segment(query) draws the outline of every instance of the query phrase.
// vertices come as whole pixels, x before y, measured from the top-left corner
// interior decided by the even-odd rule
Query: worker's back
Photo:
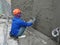
[[[25,29],[27,26],[31,26],[33,23],[33,21],[27,22],[26,22],[20,18],[22,13],[21,14],[21,10],[16,8],[16,9],[13,10],[13,14],[14,16],[12,20],[12,24],[10,34],[11,37],[17,37],[22,35],[25,30]],[[23,28],[22,29],[22,27],[23,27]]]
[[[12,24],[10,34],[11,35],[15,37],[19,37],[18,36],[19,31],[21,35],[22,31],[23,32],[25,31],[23,30],[20,31],[20,28],[23,27],[31,26],[32,24],[32,22],[26,22],[23,20],[17,17],[14,17],[12,20]]]
[[[21,26],[20,24],[22,21],[20,18],[14,17],[12,21],[11,31],[10,34],[14,36],[18,36],[18,33]]]

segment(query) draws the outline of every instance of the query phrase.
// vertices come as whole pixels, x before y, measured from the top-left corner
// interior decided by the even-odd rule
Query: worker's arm
[[[28,27],[32,25],[34,23],[30,22],[25,22],[24,20],[21,24],[21,26]]]
[[[23,21],[22,21],[21,25],[27,27],[31,26],[35,21],[35,18],[31,19],[27,22]]]

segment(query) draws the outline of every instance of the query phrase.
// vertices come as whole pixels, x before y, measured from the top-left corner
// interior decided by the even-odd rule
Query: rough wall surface
[[[55,28],[57,27],[56,20],[54,13],[55,7],[55,0],[39,0],[35,1],[37,0],[33,1],[35,2],[33,8],[33,15],[36,15],[37,17],[37,19],[36,24],[34,28],[35,28],[39,31],[49,36],[50,38],[51,36],[51,31]]]
[[[16,1],[18,0],[12,1],[14,0],[10,1],[12,2],[12,10],[15,8],[20,8],[22,11],[24,20],[25,18],[26,20],[28,16],[28,18],[31,16],[33,16],[32,13],[33,8],[32,10],[33,6],[33,0],[27,0],[29,1],[25,0],[20,0]]]
[[[60,26],[59,18],[60,20],[59,15],[60,13],[58,12],[56,12],[60,9],[58,9],[59,5],[57,3],[60,1],[58,0],[17,0],[19,1],[15,0],[16,1],[12,0],[12,10],[15,8],[21,8],[22,10],[24,15],[22,16],[26,19],[29,19],[27,18],[31,16],[36,17],[37,20],[36,21],[34,26],[33,27],[39,31],[43,33],[51,38],[52,38],[51,31],[55,28],[59,26]],[[56,14],[58,13],[58,15]]]

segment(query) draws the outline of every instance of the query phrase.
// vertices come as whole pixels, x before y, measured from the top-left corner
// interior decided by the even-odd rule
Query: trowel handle
[[[34,23],[36,20],[34,16],[32,20],[33,20]]]

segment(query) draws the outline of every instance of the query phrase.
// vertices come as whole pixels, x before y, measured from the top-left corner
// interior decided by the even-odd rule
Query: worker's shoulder
[[[13,17],[12,21],[20,22],[24,22],[25,21],[21,18],[19,18]]]

